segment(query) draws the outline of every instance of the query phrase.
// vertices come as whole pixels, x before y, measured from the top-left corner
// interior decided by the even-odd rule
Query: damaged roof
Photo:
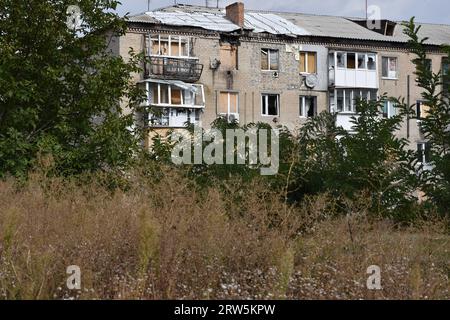
[[[184,11],[179,4],[170,8],[180,8],[180,10],[165,10],[153,11],[131,17],[129,21],[136,22],[158,23],[166,25],[177,26],[185,26],[198,27],[207,30],[223,32],[232,32],[242,29],[225,17],[225,10],[220,10],[212,11],[208,10],[191,12]],[[307,35],[311,35],[306,30],[298,26],[278,15],[267,13],[247,12],[245,15],[244,29],[257,33],[268,33],[280,35],[300,36]]]
[[[345,17],[283,12],[275,12],[252,10],[245,9],[244,29],[256,33],[264,33],[294,37],[303,36],[336,38],[345,39],[405,43],[408,39],[403,33],[404,27],[400,24],[396,25],[393,36],[386,36],[366,28]],[[224,32],[232,32],[240,30],[239,26],[227,19],[225,8],[213,8],[191,5],[179,4],[129,17],[129,22],[153,23],[174,26],[196,27],[211,31]],[[423,26],[419,34],[422,37],[430,37],[426,44],[435,45],[450,44],[450,25],[419,24]]]

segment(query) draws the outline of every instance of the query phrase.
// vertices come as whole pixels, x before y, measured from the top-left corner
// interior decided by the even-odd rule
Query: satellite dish
[[[305,82],[306,86],[311,89],[317,86],[318,82],[318,77],[315,75],[311,74],[306,77]]]

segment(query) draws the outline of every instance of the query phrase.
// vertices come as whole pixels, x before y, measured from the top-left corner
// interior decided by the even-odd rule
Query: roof
[[[393,36],[386,36],[366,28],[354,22],[355,18],[297,13],[250,10],[246,9],[244,29],[256,33],[267,33],[277,35],[283,35],[295,37],[299,36],[326,37],[344,39],[405,43],[409,40],[403,33],[404,28],[401,24],[397,24]],[[157,23],[174,26],[191,26],[218,32],[233,32],[242,28],[227,19],[223,8],[210,8],[199,6],[179,4],[144,13],[129,17],[129,22]],[[419,35],[423,37],[430,37],[426,44],[435,45],[450,44],[450,25],[419,24],[422,26]]]
[[[129,21],[136,22],[161,23],[165,25],[180,26],[188,26],[197,27],[212,31],[231,32],[242,29],[226,18],[224,10],[210,11],[201,11],[189,12],[182,10],[160,10],[158,11],[153,11],[131,17]],[[306,30],[300,27],[278,15],[270,13],[265,13],[249,12],[245,14],[244,29],[257,33],[268,33],[280,35],[298,36],[311,35]],[[178,8],[177,5],[171,8]]]
[[[437,45],[450,44],[450,25],[436,24],[428,24],[420,23],[421,28],[418,35],[422,38],[430,38],[424,43],[432,45]],[[394,37],[406,42],[408,40],[407,36],[403,32],[405,27],[398,23],[394,31]]]

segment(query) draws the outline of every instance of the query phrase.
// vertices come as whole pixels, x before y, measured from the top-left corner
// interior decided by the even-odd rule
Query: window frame
[[[360,70],[364,71],[373,72],[377,70],[377,54],[372,52],[368,52],[346,51],[335,51],[331,53],[334,55],[334,68],[336,69],[352,71]],[[355,56],[355,68],[348,68],[348,55],[351,54]],[[365,68],[359,68],[359,56],[365,56],[364,61]],[[369,68],[369,58],[373,58],[374,69]],[[342,54],[342,60],[343,66],[339,66],[338,58]]]
[[[382,56],[381,67],[381,69],[382,79],[387,80],[398,80],[399,78],[399,74],[398,57],[392,56]],[[395,66],[396,64],[395,77],[392,77],[389,75],[391,71],[389,70],[390,68],[391,60],[395,60],[396,61]],[[387,73],[386,77],[383,73],[384,71],[384,60],[387,59]]]
[[[352,114],[357,114],[356,105],[355,100],[356,102],[355,96],[365,99],[366,101],[373,100],[372,91],[377,91],[375,98],[376,99],[378,95],[378,90],[374,89],[361,88],[355,89],[357,88],[336,88],[332,94],[334,100],[333,102],[334,108],[333,112],[344,115],[349,114],[354,115]],[[342,111],[338,111],[338,96],[342,97]],[[350,101],[350,109],[347,105],[347,101]],[[355,92],[359,92],[359,95],[355,95]],[[350,97],[348,99],[347,94],[350,93]],[[341,95],[337,93],[343,93]]]
[[[384,100],[383,103],[382,114],[383,118],[388,119],[389,119],[396,116],[398,114],[397,111],[397,104],[394,102],[390,100]],[[384,112],[384,108],[386,108],[386,113]],[[393,112],[391,115],[391,111],[393,111]]]
[[[304,59],[305,67],[306,72],[305,70],[304,72],[300,71],[300,74],[306,74],[304,75],[314,74],[318,74],[318,61],[317,59],[318,55],[316,51],[299,51],[300,57],[300,62],[301,60],[301,55],[304,54],[305,56],[305,61]],[[309,54],[314,54],[315,58],[315,67],[314,65],[315,70],[314,72],[310,72],[309,69]],[[300,67],[301,69],[301,64]]]
[[[153,82],[155,83],[146,82],[147,98],[149,104],[157,107],[176,108],[184,108],[195,107],[192,109],[205,108],[205,94],[203,85],[195,85],[200,92],[201,93],[193,93],[192,96],[193,105],[185,105],[185,99],[186,101],[185,94],[186,90],[184,90],[175,86],[174,87],[181,92],[181,104],[172,104],[172,85],[168,84]],[[162,86],[167,86],[167,91],[168,103],[162,103]],[[198,100],[198,95],[202,96],[201,97],[202,105],[197,105],[194,103]],[[152,92],[152,102],[150,102],[150,92]],[[157,93],[157,97],[154,96],[155,88]]]
[[[217,115],[221,115],[222,116],[227,115],[225,116],[234,115],[239,115],[240,109],[240,101],[239,92],[235,91],[219,91],[218,93],[220,98],[221,93],[222,94],[227,94],[227,113],[219,112],[220,110],[220,105],[219,107],[220,99],[218,99],[217,108]],[[237,112],[230,112],[231,110],[231,95],[236,95],[236,106]]]
[[[279,72],[280,70],[280,51],[279,49],[261,48],[260,55],[261,59],[260,64],[261,71],[266,72]],[[277,64],[278,68],[276,69],[271,69],[271,51],[273,51],[277,52]],[[262,55],[265,50],[267,51],[267,63],[268,69],[263,69]]]
[[[195,57],[191,57],[191,41],[192,37],[189,36],[175,35],[149,34],[149,56],[156,57],[176,58],[195,59],[199,59]],[[168,38],[168,55],[161,54],[161,37]],[[179,55],[172,55],[172,37],[177,38]],[[156,53],[153,52],[153,44],[156,40],[158,43],[158,52]],[[183,55],[182,44],[186,42],[186,49],[187,55]]]
[[[302,119],[306,119],[311,118],[317,116],[318,111],[317,108],[317,96],[310,96],[300,95],[299,98],[299,117]],[[308,116],[308,114],[306,108],[306,100],[307,98],[311,98],[314,99],[314,114],[312,117]]]
[[[280,115],[280,94],[274,93],[262,93],[261,96],[261,116],[264,117],[279,117]],[[276,115],[272,115],[268,114],[269,112],[269,103],[268,105],[269,100],[268,100],[270,96],[276,96],[277,98],[277,113]],[[266,100],[267,110],[267,114],[264,114],[264,100]]]
[[[427,166],[431,164],[431,160],[428,158],[430,157],[431,145],[429,142],[418,142],[417,145],[417,157],[418,163],[422,164],[423,166]],[[419,148],[419,146],[422,146],[422,149]],[[419,156],[420,154],[420,158],[419,160]]]

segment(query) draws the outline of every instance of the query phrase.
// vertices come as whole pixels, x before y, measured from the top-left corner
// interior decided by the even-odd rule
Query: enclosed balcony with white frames
[[[378,89],[379,85],[377,67],[378,63],[376,54],[367,52],[355,52],[333,51],[329,54],[329,87],[357,88]]]

